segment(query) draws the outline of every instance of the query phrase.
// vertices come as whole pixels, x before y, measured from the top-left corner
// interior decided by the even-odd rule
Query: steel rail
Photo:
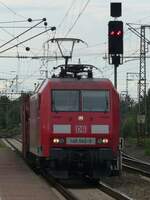
[[[131,170],[129,171],[137,172],[147,177],[150,177],[150,163],[146,162],[140,160],[123,153],[123,168],[126,170]]]
[[[105,183],[101,181],[96,183],[96,186],[95,183],[91,178],[87,177],[86,178],[85,180],[94,185],[95,185],[95,187],[99,190],[103,192],[109,196],[117,200],[132,200],[134,199],[130,197],[118,190],[109,186]]]
[[[150,173],[146,171],[142,170],[138,168],[127,165],[123,164],[123,168],[127,171],[131,171],[137,173],[137,172],[142,175],[148,177],[150,177]]]
[[[43,169],[42,171],[41,169],[40,174],[49,185],[54,187],[60,194],[68,200],[80,200],[72,194],[68,189],[64,187],[56,180],[46,172]],[[12,146],[12,147],[22,158],[22,152],[20,152],[18,148],[15,146],[16,145],[12,143],[14,142],[10,142],[8,138],[7,140],[5,137],[5,141],[11,146]],[[12,138],[15,140],[16,140],[16,141],[21,143],[22,142],[17,139]],[[30,164],[29,167],[31,168]]]
[[[110,187],[111,186],[109,186],[102,182],[101,181],[97,187],[99,189],[107,194],[112,197],[116,199],[117,200],[134,200],[132,198],[115,189]]]
[[[46,172],[42,171],[42,175],[47,182],[51,185],[55,187],[54,188],[58,189],[56,190],[58,191],[68,200],[79,200],[79,198],[75,197],[73,193],[66,188],[56,180]]]
[[[41,172],[42,177],[43,177],[46,182],[54,187],[58,191],[68,200],[80,200],[76,196],[61,184],[54,178],[48,174],[49,173],[43,170]],[[90,185],[90,186],[94,184],[96,189],[97,189],[105,193],[111,197],[116,199],[117,200],[132,200],[132,198],[113,188],[112,188],[104,183],[102,182],[99,183],[95,185],[95,182],[94,182],[90,179],[87,178],[87,180]],[[15,145],[11,143],[8,139],[5,139],[9,144],[13,146],[13,147],[17,152],[19,151]],[[22,143],[17,138],[16,141]],[[21,152],[18,153],[21,155]],[[145,175],[144,172],[143,174]]]

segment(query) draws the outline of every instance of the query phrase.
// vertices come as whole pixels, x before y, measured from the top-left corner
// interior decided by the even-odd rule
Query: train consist
[[[93,78],[92,70],[93,66],[84,64],[70,64],[66,66],[64,65],[59,66],[60,72],[58,76],[54,75],[49,79],[44,81],[33,95],[24,95],[22,98],[22,120],[23,142],[23,152],[24,158],[31,161],[40,168],[47,168],[53,176],[60,178],[65,178],[81,176],[89,176],[94,179],[98,179],[102,176],[119,173],[121,169],[120,161],[119,138],[120,121],[119,106],[119,96],[116,90],[110,81],[106,79]]]

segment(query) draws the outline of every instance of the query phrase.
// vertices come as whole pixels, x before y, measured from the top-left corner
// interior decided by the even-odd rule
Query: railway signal
[[[123,22],[121,21],[109,21],[108,26],[108,50],[109,60],[109,64],[114,64],[114,84],[117,89],[117,67],[121,64],[123,64]]]
[[[123,22],[121,21],[109,21],[108,28],[108,34],[109,52],[107,53],[112,54],[123,54]]]
[[[121,21],[116,20],[116,18],[121,16],[122,14],[122,10],[121,3],[117,3],[115,2],[110,4],[111,6],[111,10],[110,8],[111,14],[111,16],[115,18],[114,21],[109,21],[108,26],[108,50],[109,64],[113,64],[114,66],[114,85],[117,89],[117,67],[121,64],[123,64],[123,22]]]

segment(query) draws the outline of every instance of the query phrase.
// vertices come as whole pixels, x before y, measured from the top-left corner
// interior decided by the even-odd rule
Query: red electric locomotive
[[[119,173],[121,169],[120,161],[119,140],[120,119],[119,108],[119,96],[116,90],[112,84],[108,79],[101,79],[93,78],[92,70],[93,66],[89,65],[76,64],[74,65],[68,65],[67,68],[61,64],[60,68],[61,70],[58,76],[53,75],[52,79],[45,80],[33,95],[26,95],[23,97],[22,110],[23,144],[23,153],[25,158],[33,161],[41,167],[46,167],[55,177],[66,178],[79,175],[88,175],[94,179],[98,179],[102,176]],[[87,73],[87,77],[82,78],[81,73]]]

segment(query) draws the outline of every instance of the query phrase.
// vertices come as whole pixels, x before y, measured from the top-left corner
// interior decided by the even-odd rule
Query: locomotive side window
[[[52,110],[55,111],[79,111],[79,91],[77,90],[53,90],[52,93]]]
[[[105,90],[94,90],[96,91],[90,90],[83,90],[81,91],[82,103],[82,111],[88,111],[86,112],[91,111],[108,112],[109,110],[109,92]]]

